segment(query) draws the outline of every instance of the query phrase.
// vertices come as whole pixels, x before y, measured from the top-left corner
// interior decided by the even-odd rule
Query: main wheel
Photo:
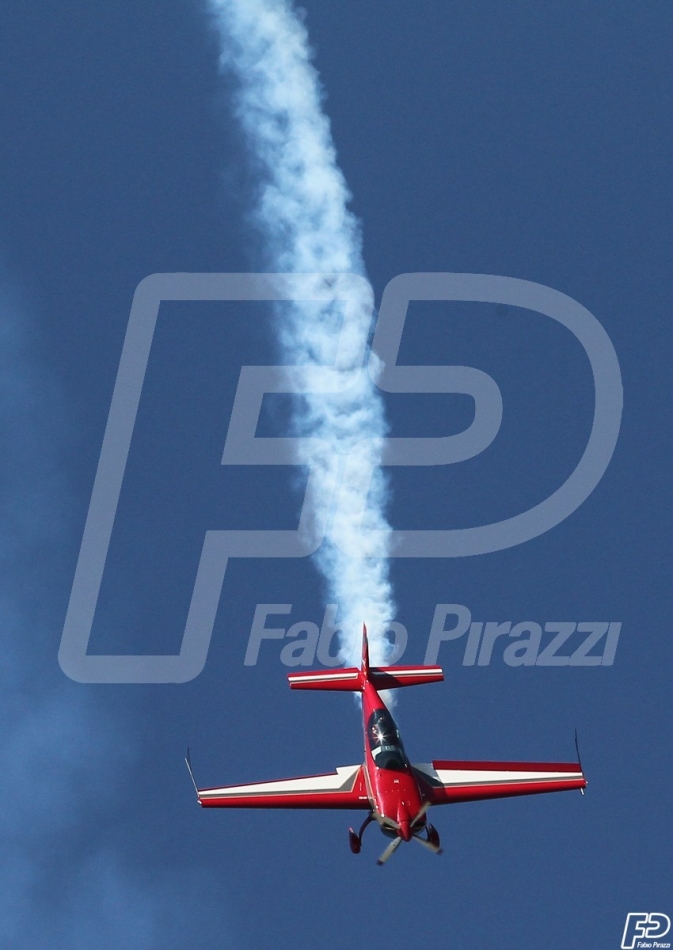
[[[361,850],[361,841],[359,837],[352,828],[349,828],[349,843],[350,849],[353,854],[358,854]]]
[[[433,847],[440,848],[440,841],[439,834],[436,828],[429,823],[427,826],[427,840]]]

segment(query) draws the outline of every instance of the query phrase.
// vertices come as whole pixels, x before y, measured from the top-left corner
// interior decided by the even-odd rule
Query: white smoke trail
[[[261,180],[255,217],[269,253],[265,263],[272,270],[299,273],[364,273],[358,223],[347,207],[350,196],[337,162],[328,120],[322,111],[319,78],[311,63],[307,32],[291,3],[284,0],[209,0],[221,40],[221,66],[237,78],[236,110]],[[371,300],[367,292],[356,302],[354,319],[342,334],[338,307],[333,303],[320,306],[296,302],[278,311],[279,337],[287,365],[302,366],[302,382],[333,376],[337,347],[344,358],[336,372],[341,378],[340,395],[308,394],[296,400],[294,425],[298,435],[318,437],[334,447],[328,458],[305,438],[298,460],[315,471],[315,512],[319,520],[330,518],[335,484],[340,483],[340,518],[331,521],[328,535],[316,557],[328,586],[329,598],[340,605],[343,628],[341,654],[347,664],[358,661],[362,621],[368,622],[372,662],[383,663],[389,651],[385,631],[394,614],[387,559],[390,528],[385,517],[386,485],[380,466],[382,441],[386,430],[382,402],[376,387],[361,366],[371,322]],[[363,486],[369,484],[367,512],[362,527],[367,547],[360,542]],[[339,462],[357,444],[357,453],[351,452],[347,479]],[[362,551],[363,559],[347,556],[342,549]]]

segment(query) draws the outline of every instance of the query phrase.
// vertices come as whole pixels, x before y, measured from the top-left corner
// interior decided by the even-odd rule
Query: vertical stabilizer
[[[362,655],[362,662],[361,669],[363,674],[363,678],[367,678],[369,671],[369,655],[367,631],[366,624],[363,623]]]

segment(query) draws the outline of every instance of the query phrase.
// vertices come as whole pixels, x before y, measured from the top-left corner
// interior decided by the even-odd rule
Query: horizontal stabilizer
[[[289,674],[288,679],[292,689],[353,691],[360,692],[366,679],[378,690],[391,689],[428,683],[439,682],[444,679],[442,668],[435,666],[398,666],[394,667],[370,667],[363,671],[356,668],[333,669]]]
[[[288,680],[292,689],[354,691],[358,693],[361,689],[361,672],[356,668],[343,668],[288,674]]]
[[[396,666],[394,667],[373,667],[369,669],[369,680],[376,689],[391,689],[444,681],[444,677],[442,669],[436,666]]]

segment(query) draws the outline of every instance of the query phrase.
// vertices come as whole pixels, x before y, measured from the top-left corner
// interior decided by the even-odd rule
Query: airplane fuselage
[[[373,815],[384,833],[408,841],[414,832],[425,827],[425,815],[420,814],[424,800],[400,739],[399,732],[390,713],[373,685],[367,681],[362,694],[365,780]]]

